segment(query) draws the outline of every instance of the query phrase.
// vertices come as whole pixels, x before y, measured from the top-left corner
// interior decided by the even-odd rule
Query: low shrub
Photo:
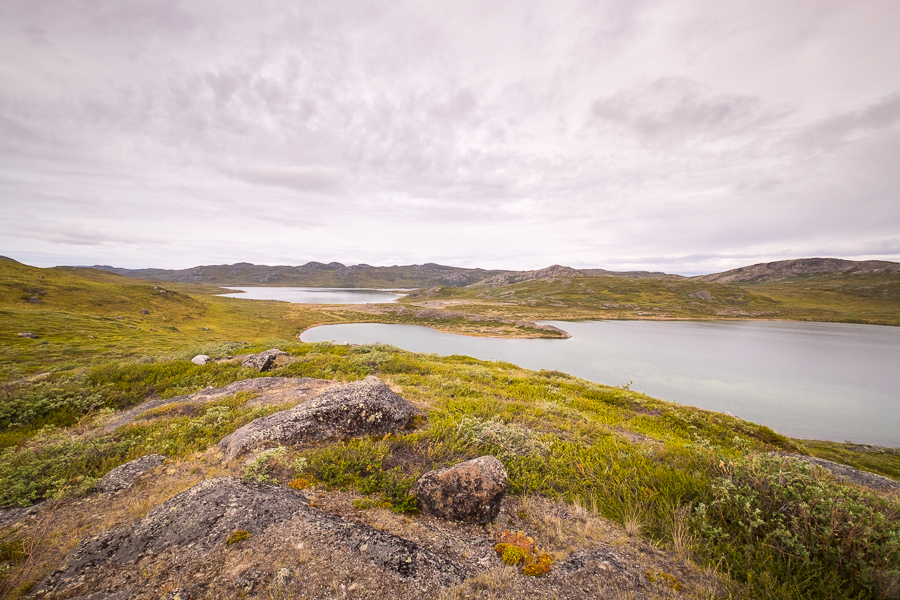
[[[719,472],[709,488],[710,496],[696,506],[692,522],[706,541],[710,559],[724,558],[736,579],[754,586],[754,574],[765,571],[774,579],[774,586],[798,590],[803,597],[829,597],[838,591],[845,597],[887,597],[900,591],[900,503],[838,482],[822,471],[798,460],[775,455],[756,454],[734,460],[721,460],[715,468]]]

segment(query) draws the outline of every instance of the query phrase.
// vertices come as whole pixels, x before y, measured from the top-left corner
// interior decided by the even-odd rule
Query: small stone
[[[141,314],[148,315],[150,314],[148,310],[143,308],[141,310]]]
[[[41,298],[34,296],[32,298],[31,296],[28,300],[29,303],[40,303],[42,302]]]
[[[197,365],[205,365],[211,360],[209,356],[200,354],[196,356],[191,359],[191,362]]]
[[[17,334],[19,337],[33,339],[38,339],[38,337],[36,334],[29,332],[20,332]]]
[[[241,366],[252,368],[261,372],[265,371],[271,368],[278,356],[287,356],[287,353],[279,349],[273,348],[257,354],[252,354],[248,356],[242,361]]]
[[[484,456],[458,464],[452,467],[429,472],[423,475],[409,493],[416,496],[423,511],[444,519],[472,522],[483,524],[495,518],[499,512],[501,502],[508,485],[507,474],[503,465],[495,456]]]

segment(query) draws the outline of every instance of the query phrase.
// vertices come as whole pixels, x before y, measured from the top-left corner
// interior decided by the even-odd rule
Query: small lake
[[[357,288],[322,288],[300,287],[229,287],[225,289],[239,290],[243,293],[222,294],[219,296],[252,300],[274,300],[304,304],[365,304],[394,302],[405,295],[403,292],[409,290],[388,290]]]
[[[732,414],[762,424],[791,437],[900,446],[900,328],[850,324],[732,321],[594,321],[586,322],[547,322],[572,334],[567,340],[481,338],[442,333],[426,327],[390,324],[355,324],[319,326],[303,332],[301,340],[359,344],[381,342],[412,351],[444,355],[461,354],[481,359],[510,362],[529,369],[553,369],[610,386],[632,383],[630,388],[664,400]]]

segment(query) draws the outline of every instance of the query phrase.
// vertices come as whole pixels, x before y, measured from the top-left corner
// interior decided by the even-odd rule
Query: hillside
[[[89,269],[40,269],[0,259],[0,368],[0,596],[63,598],[106,590],[138,600],[165,598],[279,597],[442,598],[600,597],[621,598],[893,598],[900,589],[900,509],[889,479],[856,473],[848,483],[802,458],[806,453],[895,477],[900,474],[897,450],[788,439],[763,426],[549,371],[534,372],[503,363],[412,353],[389,347],[298,343],[296,333],[315,323],[399,319],[433,325],[438,309],[410,310],[409,302],[448,302],[452,294],[469,294],[477,309],[559,310],[557,299],[623,294],[693,298],[699,303],[746,300],[748,309],[770,301],[733,286],[700,281],[574,276],[555,281],[533,278],[514,285],[440,289],[396,307],[389,319],[350,307],[314,307],[215,297],[215,286],[162,285]],[[385,435],[273,444],[227,461],[216,444],[246,423],[303,404],[318,392],[375,375],[422,413],[404,430]],[[423,473],[487,454],[499,458],[508,476],[509,491],[495,520],[483,527],[425,515],[410,490]],[[101,494],[95,486],[113,468],[152,454],[163,455],[133,487]],[[549,572],[528,577],[512,553],[494,551],[498,540],[511,540],[546,556]],[[285,351],[265,374],[242,364],[242,356],[274,347]],[[508,292],[533,296],[535,306],[477,297]],[[188,360],[201,352],[217,359],[200,366]],[[195,546],[191,549],[156,544],[164,538]],[[227,515],[210,516],[216,507],[227,507]]]

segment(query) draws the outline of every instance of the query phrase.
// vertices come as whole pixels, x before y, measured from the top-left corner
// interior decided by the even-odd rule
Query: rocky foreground
[[[411,492],[417,496],[422,512],[410,518],[381,508],[357,509],[358,494],[262,483],[240,475],[266,449],[292,444],[339,443],[344,438],[395,433],[421,422],[423,413],[374,376],[361,381],[343,385],[320,380],[272,378],[247,380],[174,400],[190,404],[251,387],[258,392],[255,403],[296,398],[298,405],[250,423],[222,440],[219,447],[189,461],[174,461],[152,454],[112,470],[98,485],[96,493],[85,500],[6,515],[29,528],[50,520],[74,522],[79,540],[56,568],[33,588],[29,597],[91,600],[237,598],[429,598],[509,597],[614,598],[626,593],[635,598],[707,596],[718,588],[716,577],[623,532],[619,527],[586,510],[535,496],[506,496],[507,478],[503,463],[490,455],[424,474]],[[121,425],[165,404],[155,400],[118,417],[114,422]],[[523,549],[535,557],[531,569],[507,565],[509,556]],[[310,398],[310,390],[325,390]],[[204,474],[197,465],[210,465]]]

